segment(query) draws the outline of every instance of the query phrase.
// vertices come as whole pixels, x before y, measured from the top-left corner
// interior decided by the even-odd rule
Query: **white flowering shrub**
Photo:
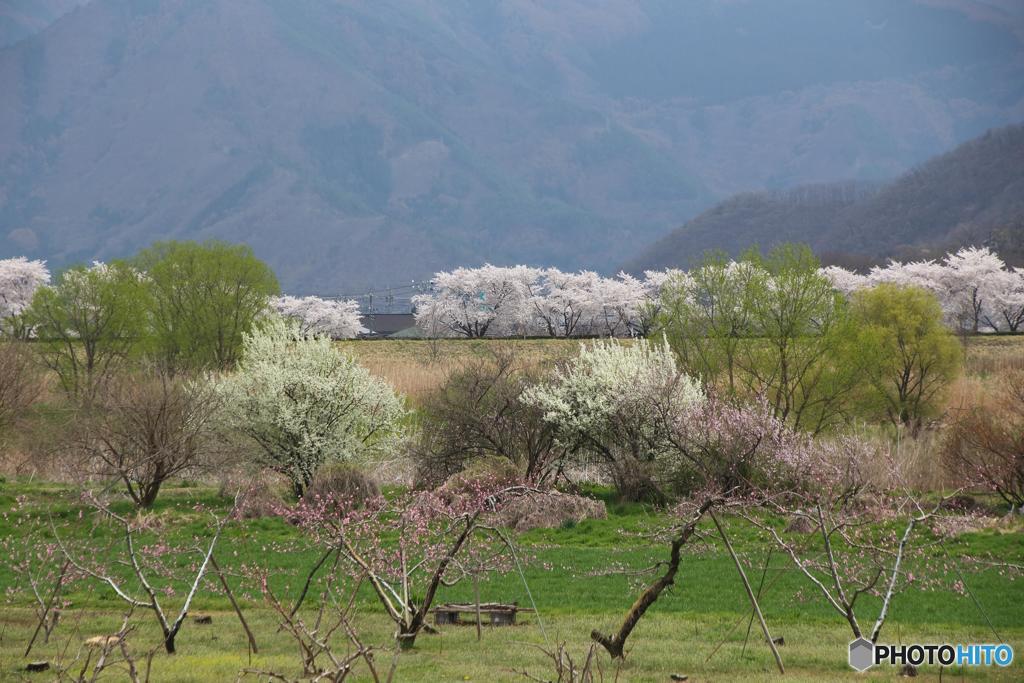
[[[302,495],[319,467],[326,462],[372,457],[389,449],[399,434],[404,412],[402,400],[387,382],[373,376],[350,356],[335,348],[328,337],[303,335],[297,323],[273,316],[244,338],[242,359],[235,373],[223,377],[216,384],[224,400],[229,426],[255,446],[255,457],[258,463],[288,477],[297,495]]]
[[[650,498],[652,484],[646,467],[660,459],[665,451],[668,422],[664,415],[704,402],[705,398],[700,384],[677,369],[674,354],[666,343],[654,344],[642,340],[629,345],[607,340],[582,346],[579,355],[555,373],[548,381],[525,390],[522,401],[542,409],[546,421],[556,426],[559,441],[579,455],[595,457],[609,467],[610,474],[624,498]]]

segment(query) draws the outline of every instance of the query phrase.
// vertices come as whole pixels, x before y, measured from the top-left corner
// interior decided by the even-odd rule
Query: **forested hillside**
[[[723,198],[745,190],[854,179],[865,182],[888,178],[987,129],[1024,118],[1024,62],[1019,15],[991,3],[872,0],[854,3],[776,2],[582,2],[387,0],[91,0],[62,16],[70,1],[0,3],[1,20],[30,26],[0,56],[0,256],[46,257],[52,267],[124,256],[155,240],[219,238],[251,244],[292,292],[338,293],[402,282],[457,265],[518,262],[612,271],[628,254]]]
[[[796,241],[808,243],[827,261],[856,266],[894,259],[932,258],[963,244],[989,244],[1011,263],[1024,263],[1024,125],[1015,125],[991,131],[921,165],[884,185],[848,183],[799,187],[786,192],[748,193],[734,196],[698,216],[645,250],[628,265],[631,271],[689,265],[708,250],[721,249],[735,255],[752,246],[767,248],[779,243]]]

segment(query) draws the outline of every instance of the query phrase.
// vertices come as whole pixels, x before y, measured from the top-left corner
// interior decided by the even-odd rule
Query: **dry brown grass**
[[[339,346],[354,356],[374,374],[387,380],[414,405],[419,405],[428,394],[442,385],[451,371],[462,368],[469,359],[482,358],[500,348],[510,349],[526,362],[549,363],[571,356],[582,342],[578,340],[550,339],[508,340],[480,340],[446,339],[442,340],[361,340],[338,342]],[[990,387],[1009,371],[1024,370],[1024,335],[1011,336],[982,336],[969,339],[965,351],[964,374],[953,384],[949,396],[947,413],[983,404]]]
[[[527,365],[551,363],[575,354],[581,342],[577,340],[473,340],[447,339],[443,340],[387,340],[339,342],[339,346],[352,355],[372,373],[388,381],[415,406],[420,405],[427,396],[442,385],[451,372],[456,371],[475,359],[481,359],[501,350],[511,351]]]
[[[946,422],[963,412],[978,408],[991,407],[993,391],[1009,373],[1024,371],[1024,334],[1015,336],[983,336],[969,339],[965,348],[963,373],[951,386],[942,420]]]
[[[981,336],[969,338],[966,343],[965,354],[965,375],[969,377],[979,377],[985,379],[1003,376],[1008,372],[1024,370],[1024,335],[1012,336]]]
[[[908,486],[916,490],[925,491],[948,490],[956,486],[941,464],[941,456],[945,434],[940,430],[924,431],[915,438],[903,435],[895,439],[889,439],[880,446],[889,450]]]

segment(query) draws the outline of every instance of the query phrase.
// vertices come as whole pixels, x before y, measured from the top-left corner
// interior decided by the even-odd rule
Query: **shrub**
[[[0,343],[0,429],[7,427],[33,403],[39,395],[41,378],[25,345],[19,342]]]
[[[945,446],[944,461],[952,476],[967,485],[979,486],[998,495],[1014,508],[1024,505],[1024,372],[1016,372],[1007,376],[993,406],[989,408],[976,408],[961,415],[952,426]]]
[[[347,463],[328,463],[321,467],[314,476],[304,495],[307,499],[318,497],[322,500],[345,501],[348,506],[355,507],[360,507],[370,500],[380,495],[380,488],[375,480],[368,474],[354,465]]]
[[[443,387],[428,398],[423,408],[423,428],[413,452],[417,467],[417,481],[420,486],[435,487],[480,458],[499,458],[514,466],[520,477],[539,485],[553,481],[566,455],[566,448],[555,440],[555,426],[545,420],[541,408],[521,401],[523,394],[536,380],[535,373],[522,366],[510,352],[498,351],[490,358],[478,361],[450,375]]]
[[[225,401],[227,421],[231,430],[253,446],[257,464],[288,476],[297,497],[301,497],[322,464],[331,461],[344,461],[375,454],[389,447],[399,432],[404,412],[401,400],[386,382],[373,376],[350,356],[337,349],[327,337],[304,337],[295,323],[274,316],[245,338],[243,358],[236,373],[221,378],[216,388]]]
[[[499,488],[521,484],[522,474],[515,465],[506,459],[494,456],[485,456],[472,462],[463,470],[456,473],[447,479],[439,489],[440,493],[457,495],[464,493],[474,493],[481,488]]]
[[[249,482],[239,494],[239,499],[235,515],[242,519],[257,519],[267,517],[278,517],[283,515],[289,508],[287,501],[289,486],[287,478],[269,471],[263,471]]]
[[[658,345],[642,340],[629,346],[614,342],[599,342],[581,348],[579,355],[551,374],[549,381],[524,391],[522,401],[542,411],[545,420],[554,427],[557,443],[579,458],[589,458],[601,463],[624,499],[660,502],[662,494],[652,479],[652,466],[667,449],[665,412],[702,402],[704,396],[698,384],[677,369],[674,356],[667,344]]]
[[[150,368],[140,373],[115,377],[101,390],[87,414],[81,431],[76,440],[78,447],[100,474],[114,476],[124,484],[127,493],[137,506],[147,508],[152,506],[163,484],[171,478],[195,471],[205,465],[214,441],[216,416],[220,405],[218,398],[207,385],[178,376],[172,377],[162,369]]]
[[[753,495],[758,492],[790,489],[806,460],[811,439],[798,432],[774,415],[771,406],[765,402],[743,403],[724,400],[712,394],[702,402],[675,408],[668,404],[657,410],[664,421],[665,444],[656,463],[662,490],[678,494],[691,495],[710,490],[729,495]]]
[[[586,519],[607,519],[607,511],[603,501],[555,491],[543,493],[536,493],[529,496],[511,500],[497,515],[500,524],[520,532],[538,528],[553,528],[570,529]]]

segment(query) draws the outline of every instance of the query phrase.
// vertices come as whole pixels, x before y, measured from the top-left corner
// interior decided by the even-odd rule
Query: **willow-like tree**
[[[38,338],[38,349],[44,362],[57,376],[62,386],[69,394],[88,401],[123,362],[145,345],[148,334],[144,312],[148,306],[148,289],[140,273],[125,263],[116,262],[109,264],[95,264],[91,267],[75,267],[61,273],[53,285],[40,287],[23,316]]]
[[[829,278],[819,272],[819,262],[806,246],[782,245],[765,256],[750,251],[740,262],[726,262],[721,256],[710,255],[699,269],[678,277],[663,289],[660,325],[685,370],[711,386],[745,396],[766,398],[776,416],[797,429],[819,432],[842,420],[851,410],[856,389],[861,382],[862,355],[857,353],[853,340],[848,303]]]
[[[133,264],[146,274],[151,295],[148,300],[154,352],[161,361],[172,367],[223,369],[233,367],[238,360],[244,335],[251,330],[256,319],[267,310],[270,297],[279,293],[279,285],[272,269],[254,255],[250,247],[217,241],[202,242],[162,242],[142,251],[134,259]]]
[[[887,419],[895,426],[903,426],[915,433],[919,431],[925,420],[936,415],[942,407],[945,395],[951,383],[960,374],[962,353],[959,342],[943,324],[943,311],[936,297],[925,289],[887,284],[881,284],[872,288],[858,291],[853,296],[853,309],[858,331],[858,347],[872,359],[863,366],[872,388],[867,399],[870,412]]]

